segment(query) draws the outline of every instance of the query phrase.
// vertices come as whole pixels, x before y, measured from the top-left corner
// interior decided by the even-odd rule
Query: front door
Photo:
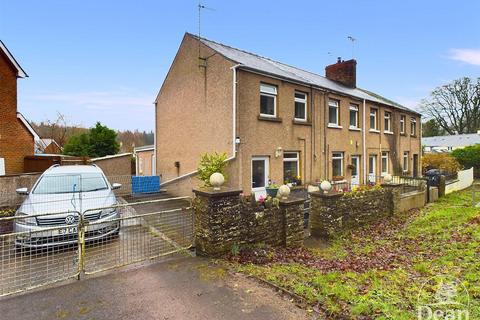
[[[417,177],[418,175],[418,154],[413,154],[413,177]]]
[[[360,183],[360,178],[359,174],[360,170],[360,157],[358,156],[352,156],[351,159],[352,170],[351,171],[351,184],[354,185],[359,185]]]
[[[256,193],[259,192],[265,192],[265,188],[268,183],[269,171],[269,157],[252,157],[251,166],[251,179],[252,191]]]
[[[369,158],[368,181],[371,183],[375,183],[376,181],[376,155],[370,155]]]

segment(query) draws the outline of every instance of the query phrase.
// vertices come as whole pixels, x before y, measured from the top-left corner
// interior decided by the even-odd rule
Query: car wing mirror
[[[17,194],[22,195],[27,195],[29,194],[28,189],[29,188],[24,187],[22,188],[20,188],[16,189]]]
[[[113,190],[120,189],[122,185],[118,183],[114,183],[113,182],[112,187]]]

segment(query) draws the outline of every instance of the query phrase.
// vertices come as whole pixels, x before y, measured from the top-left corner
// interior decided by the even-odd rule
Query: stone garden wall
[[[311,232],[312,236],[328,237],[356,227],[376,220],[400,211],[400,194],[401,186],[395,185],[390,185],[382,188],[350,193],[331,193],[325,194],[321,192],[316,192],[310,193],[312,202],[311,201],[310,224]]]
[[[280,200],[278,206],[273,205],[269,208],[262,208],[244,199],[241,195],[242,190],[224,190],[220,191],[204,190],[194,190],[195,196],[194,202],[195,216],[196,250],[199,255],[218,256],[230,252],[236,246],[240,247],[245,245],[264,244],[275,246],[297,247],[303,245],[303,209],[304,199],[291,198],[287,200]]]

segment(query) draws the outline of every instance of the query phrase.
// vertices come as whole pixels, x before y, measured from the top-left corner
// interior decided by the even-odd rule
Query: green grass
[[[380,225],[373,225],[342,235],[335,239],[325,248],[309,249],[315,256],[329,261],[346,259],[351,255],[368,255],[378,250],[402,248],[407,250],[407,259],[395,267],[388,270],[378,270],[367,266],[360,272],[332,270],[322,272],[318,269],[307,264],[286,262],[263,265],[235,265],[240,271],[269,281],[302,297],[312,306],[319,306],[330,318],[371,319],[417,319],[416,311],[418,298],[422,284],[431,277],[440,274],[448,275],[458,278],[467,289],[470,297],[470,319],[480,319],[480,209],[471,207],[471,193],[469,189],[448,195],[437,202],[419,211],[412,211],[401,214]]]

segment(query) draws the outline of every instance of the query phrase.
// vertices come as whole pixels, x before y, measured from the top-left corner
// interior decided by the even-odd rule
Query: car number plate
[[[62,228],[58,230],[59,235],[74,234],[78,233],[78,230],[76,226],[74,227],[70,227]]]

